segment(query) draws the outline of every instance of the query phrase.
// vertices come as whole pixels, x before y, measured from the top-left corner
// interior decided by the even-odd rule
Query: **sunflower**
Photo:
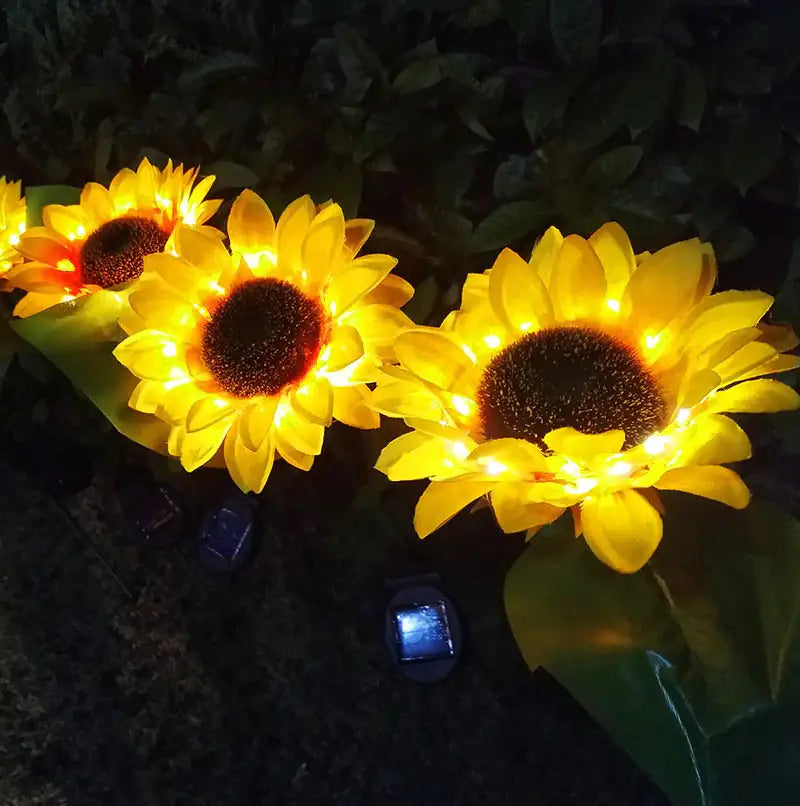
[[[167,448],[190,472],[211,460],[224,443],[223,458],[234,481],[244,491],[261,491],[269,476],[276,453],[295,467],[308,471],[322,447],[325,428],[334,419],[359,428],[377,428],[380,417],[367,406],[367,383],[375,380],[383,361],[391,360],[394,335],[412,323],[399,309],[414,293],[409,284],[390,273],[397,260],[381,253],[355,257],[373,228],[372,220],[345,220],[340,207],[332,203],[317,209],[307,195],[289,205],[276,223],[264,200],[246,190],[233,203],[227,226],[232,255],[217,238],[185,226],[175,232],[174,253],[146,257],[144,274],[129,297],[132,312],[119,322],[130,335],[113,353],[140,380],[129,401],[131,408],[158,416],[171,426]]]
[[[384,371],[370,403],[377,412],[404,419],[413,430],[392,441],[382,452],[376,466],[392,480],[431,479],[416,508],[415,528],[424,538],[466,506],[486,496],[504,532],[527,531],[528,538],[570,508],[576,528],[599,559],[621,572],[635,572],[650,558],[662,538],[662,507],[657,490],[678,490],[721,501],[735,508],[746,507],[750,494],[738,475],[721,464],[747,459],[752,449],[746,434],[725,412],[768,412],[798,408],[800,398],[792,388],[764,376],[800,366],[797,356],[784,354],[798,344],[791,329],[759,323],[774,299],[761,291],[727,291],[711,295],[717,270],[711,246],[692,239],[636,256],[622,227],[610,222],[587,239],[550,228],[535,247],[528,262],[506,248],[486,273],[467,275],[460,309],[450,314],[440,328],[414,328],[399,334],[394,346],[399,364]]]
[[[146,255],[164,251],[171,233],[178,224],[201,225],[215,213],[221,201],[204,199],[215,179],[211,175],[195,184],[198,168],[185,170],[181,164],[174,168],[170,159],[163,172],[144,159],[135,171],[125,168],[115,176],[108,187],[92,182],[84,186],[77,205],[46,205],[43,211],[43,226],[29,228],[20,239],[18,249],[27,261],[6,275],[11,285],[29,291],[16,306],[14,315],[26,317],[57,304],[103,288],[109,288],[135,279],[142,273],[143,259]]]
[[[12,267],[22,259],[18,251],[21,235],[26,231],[26,204],[24,199],[21,195],[21,181],[8,183],[5,177],[0,177],[0,277],[4,276]]]

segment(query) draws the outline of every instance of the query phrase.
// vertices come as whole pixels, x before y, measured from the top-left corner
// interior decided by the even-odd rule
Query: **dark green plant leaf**
[[[756,244],[756,240],[752,232],[742,225],[734,223],[728,223],[713,232],[710,237],[716,256],[720,263],[725,263],[745,257],[752,251]]]
[[[705,500],[674,493],[666,495],[665,537],[653,560],[638,575],[622,576],[603,566],[563,520],[537,536],[506,578],[505,607],[516,639],[530,669],[543,665],[573,694],[678,806],[757,806],[761,804],[791,804],[800,782],[800,738],[796,730],[800,707],[800,523],[776,506],[755,500],[743,513]]]
[[[259,177],[253,170],[246,166],[238,163],[227,161],[217,161],[205,166],[204,171],[208,174],[212,174],[216,177],[214,187],[216,191],[232,188],[237,189],[255,186],[259,181]]]
[[[518,199],[529,195],[533,192],[535,184],[532,179],[533,172],[530,158],[515,153],[498,166],[494,176],[493,187],[494,197],[499,200],[506,201]]]
[[[596,59],[602,33],[602,0],[550,0],[550,32],[556,51],[566,65],[593,63]]]
[[[640,145],[624,145],[613,149],[599,156],[589,165],[584,176],[584,180],[588,186],[600,189],[609,189],[621,186],[630,178],[640,163],[644,150]]]
[[[505,204],[496,209],[477,225],[470,239],[470,251],[475,252],[484,252],[507,246],[517,239],[545,226],[551,218],[553,213],[552,209],[533,201],[518,201]]]
[[[117,324],[120,314],[127,309],[127,290],[105,290],[51,308],[29,318],[12,320],[11,326],[18,336],[30,344],[58,368],[99,409],[118,431],[141,445],[165,454],[168,427],[156,418],[136,412],[128,407],[127,402],[138,380],[112,356],[112,351],[125,335]]]
[[[699,131],[701,119],[706,105],[707,93],[705,79],[698,69],[689,63],[681,63],[681,84],[679,105],[676,114],[676,120],[682,125],[695,131]]]
[[[719,69],[718,80],[721,87],[727,91],[736,95],[748,96],[765,94],[770,92],[772,83],[772,72],[770,68],[765,66],[754,56],[735,56],[723,63]]]
[[[394,90],[399,94],[409,94],[433,87],[442,80],[442,71],[439,56],[423,58],[408,65],[397,75],[392,85]]]
[[[782,135],[780,129],[773,121],[755,114],[751,118],[738,127],[732,132],[723,155],[723,168],[725,177],[744,194],[747,189],[764,179],[780,160],[782,151]]]
[[[438,299],[440,291],[438,282],[435,276],[428,276],[417,285],[413,297],[404,307],[404,312],[417,324],[426,324],[429,317],[433,311]]]
[[[38,226],[42,224],[42,209],[49,204],[58,204],[67,205],[79,203],[81,189],[75,187],[63,185],[39,185],[25,188],[25,196],[27,207],[27,227]]]
[[[618,68],[591,80],[580,89],[570,101],[566,112],[565,129],[568,145],[576,151],[595,147],[615,134],[628,120],[626,93],[630,77],[628,70]]]
[[[560,72],[547,77],[537,82],[524,98],[522,105],[522,113],[523,121],[532,143],[536,144],[543,128],[563,114],[576,83],[575,76],[566,72]]]
[[[257,60],[246,54],[230,52],[223,52],[210,56],[189,70],[181,74],[178,79],[178,87],[185,91],[194,91],[202,89],[213,83],[238,75],[245,74],[258,68],[259,64]]]
[[[648,129],[666,112],[673,90],[676,72],[676,64],[673,54],[665,47],[650,48],[647,56],[642,63],[633,68],[630,80],[626,87],[622,101],[625,111],[625,119],[632,136],[636,137],[639,133]]]

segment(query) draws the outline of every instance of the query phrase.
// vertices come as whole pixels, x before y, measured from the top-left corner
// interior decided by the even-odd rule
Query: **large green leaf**
[[[117,324],[119,316],[126,309],[127,290],[105,290],[51,308],[29,318],[11,320],[12,329],[41,353],[63,372],[75,386],[94,403],[118,431],[141,445],[166,454],[167,426],[155,417],[136,412],[128,407],[127,402],[137,380],[112,356],[112,351],[125,335]]]
[[[27,228],[42,225],[42,213],[44,206],[51,204],[61,204],[65,205],[76,204],[80,197],[80,189],[72,186],[62,185],[40,185],[25,188],[25,192],[27,219]]]
[[[532,201],[517,201],[507,203],[497,208],[478,224],[470,239],[470,249],[474,252],[490,251],[508,245],[513,241],[535,230],[543,229],[553,215],[553,211],[548,206]]]
[[[517,642],[530,668],[544,666],[565,686],[679,806],[794,806],[800,781],[800,734],[796,731],[800,712],[800,523],[774,505],[755,500],[744,513],[677,493],[666,496],[665,535],[657,554],[642,572],[628,577],[605,568],[562,522],[537,536],[507,576],[505,592],[506,610]]]

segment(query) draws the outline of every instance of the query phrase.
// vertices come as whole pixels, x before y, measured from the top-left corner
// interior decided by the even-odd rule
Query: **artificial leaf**
[[[470,249],[474,252],[489,251],[505,245],[535,230],[543,229],[553,214],[549,207],[533,201],[518,201],[505,204],[496,209],[477,225],[470,239]]]
[[[624,145],[613,149],[597,157],[589,166],[584,176],[584,181],[591,187],[602,189],[614,188],[624,184],[634,172],[642,158],[644,149],[637,145]]]
[[[27,207],[27,228],[42,225],[42,211],[45,205],[52,204],[71,205],[79,202],[81,192],[80,188],[63,185],[40,185],[25,188],[25,196]]]

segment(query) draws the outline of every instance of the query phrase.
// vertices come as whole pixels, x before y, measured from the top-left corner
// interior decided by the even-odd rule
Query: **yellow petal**
[[[251,492],[261,493],[270,475],[274,462],[275,449],[271,438],[264,439],[256,451],[250,450],[240,438],[239,426],[237,423],[229,432],[225,440],[224,453],[224,458],[232,479],[243,492]]]
[[[279,265],[289,273],[302,270],[302,252],[303,242],[311,222],[315,215],[314,205],[310,197],[306,195],[289,204],[279,218],[276,228],[275,243],[277,248]]]
[[[608,299],[620,301],[629,279],[636,267],[633,250],[629,239],[623,228],[615,222],[611,222],[604,225],[589,237],[588,241],[600,261],[604,271],[606,282],[606,292]]]
[[[800,356],[780,354],[765,362],[740,375],[736,380],[744,380],[782,372],[794,370],[800,367]]]
[[[673,320],[686,314],[694,304],[697,287],[702,275],[703,259],[700,240],[692,239],[664,247],[641,263],[636,269],[626,287],[622,299],[622,313],[629,317],[633,327],[642,332],[649,331],[656,335]]]
[[[273,436],[275,447],[282,458],[290,464],[299,469],[307,471],[313,466],[314,456],[297,450],[285,438],[282,434],[275,432]]]
[[[400,439],[409,438],[398,455],[391,457],[385,449],[379,458],[375,467],[385,473],[391,481],[413,480],[433,477],[452,472],[455,463],[450,443],[438,437],[433,437],[415,431],[394,441],[393,450],[398,452]]]
[[[509,330],[518,332],[536,329],[551,323],[553,318],[553,307],[546,288],[535,270],[513,251],[507,248],[501,252],[491,269],[489,277],[489,298],[494,312]]]
[[[485,494],[494,486],[494,482],[474,481],[444,481],[440,482],[431,482],[418,501],[415,512],[414,525],[419,538],[423,538],[442,526],[468,504]]]
[[[333,339],[322,353],[324,357],[324,370],[329,373],[336,372],[352,364],[364,355],[364,346],[358,331],[353,327],[342,325],[334,330]]]
[[[275,222],[269,207],[263,199],[251,190],[246,189],[238,196],[232,205],[227,224],[227,229],[232,249],[242,254],[252,254],[260,252],[267,248],[272,247],[275,234]]]
[[[481,305],[487,302],[489,298],[490,274],[490,270],[482,273],[468,273],[465,279],[462,290],[462,302],[461,309],[466,310],[470,309],[477,305]]]
[[[89,230],[85,213],[79,205],[64,205],[52,204],[45,205],[42,211],[43,222],[45,226],[53,229],[65,238],[84,238]]]
[[[470,462],[485,466],[490,475],[504,475],[507,471],[517,475],[523,475],[547,470],[547,466],[544,456],[537,446],[525,440],[510,438],[501,438],[487,441],[478,445],[469,456]]]
[[[80,201],[81,207],[87,216],[87,221],[90,229],[94,229],[115,217],[115,204],[109,191],[103,186],[94,182],[88,182],[81,192]]]
[[[625,490],[585,499],[581,506],[581,521],[584,537],[592,552],[603,562],[612,568],[623,573],[637,572],[650,558],[658,546],[663,534],[663,523],[658,511],[637,491]]]
[[[214,281],[229,267],[231,260],[230,255],[222,242],[217,238],[202,230],[186,226],[180,226],[174,233],[175,246],[180,256],[198,269],[208,282]]]
[[[740,461],[750,458],[752,450],[749,438],[739,425],[728,417],[717,414],[703,414],[696,418],[681,437],[680,442],[682,449],[680,465],[714,465]]]
[[[699,304],[710,295],[717,278],[717,264],[712,245],[704,242],[701,246],[703,257],[703,265],[700,280],[697,287],[695,298],[695,304]]]
[[[180,448],[180,457],[181,463],[187,472],[191,472],[208,462],[218,451],[232,423],[232,419],[225,419],[203,430],[184,434]]]
[[[208,428],[223,419],[230,416],[236,409],[229,400],[212,395],[201,398],[191,405],[186,416],[186,431],[190,433]]]
[[[301,385],[292,395],[291,400],[293,407],[302,413],[310,422],[325,426],[330,425],[333,415],[333,393],[330,382],[323,376],[312,377],[312,378]]]
[[[588,319],[595,318],[605,305],[606,284],[604,271],[597,256],[586,240],[576,235],[569,235],[564,240],[556,256],[550,281],[550,294],[557,317],[562,320]]]
[[[133,391],[129,399],[128,404],[134,410],[149,414],[154,414],[163,397],[165,392],[163,383],[156,381],[139,381]]]
[[[699,350],[718,340],[727,333],[756,325],[773,304],[773,297],[760,291],[739,291],[733,290],[718,293],[709,297],[696,308],[684,325],[686,332],[686,344],[688,351]]]
[[[304,267],[312,284],[322,284],[338,267],[342,263],[344,238],[345,222],[341,207],[337,204],[331,204],[316,216],[311,223],[303,244],[302,254]]]
[[[680,406],[686,408],[690,408],[696,405],[714,391],[720,384],[720,378],[718,374],[712,370],[708,369],[704,369],[685,377],[679,396]]]
[[[156,273],[166,285],[185,299],[193,302],[207,295],[209,279],[202,274],[200,270],[186,260],[170,254],[162,253],[145,256],[144,263],[144,273]]]
[[[333,278],[326,292],[325,297],[328,308],[334,316],[339,316],[349,309],[352,305],[367,295],[383,281],[397,263],[396,259],[388,255],[372,254],[356,259],[344,270]]]
[[[363,383],[355,386],[333,388],[333,415],[335,419],[350,426],[362,429],[377,429],[380,425],[380,414],[369,407],[370,391]]]
[[[318,455],[321,451],[324,438],[325,428],[317,423],[312,423],[289,406],[275,422],[274,426],[281,439],[299,453],[311,455]]]
[[[360,335],[364,346],[365,352],[379,357],[385,360],[391,360],[394,355],[394,345],[396,337],[400,332],[413,326],[413,322],[400,310],[387,304],[373,304],[353,309],[342,319],[342,323],[356,328]]]
[[[413,297],[414,289],[411,283],[396,275],[390,274],[383,279],[373,290],[363,297],[362,303],[367,306],[375,304],[391,306],[399,308],[406,304]]]
[[[723,385],[729,383],[750,372],[755,370],[761,365],[776,357],[777,353],[771,346],[762,342],[754,341],[743,346],[732,355],[715,366],[715,370],[719,376]]]
[[[387,444],[382,450],[374,466],[376,470],[388,475],[391,468],[407,453],[415,450],[425,444],[430,439],[429,435],[420,432],[412,431],[396,438]]]
[[[418,377],[444,390],[450,389],[466,371],[473,368],[473,362],[463,349],[454,340],[437,329],[411,329],[399,335],[395,342],[395,353],[400,364]]]
[[[368,239],[374,228],[375,222],[370,219],[351,219],[345,222],[344,240],[349,259],[355,257]]]
[[[598,434],[585,434],[571,427],[563,427],[550,432],[544,437],[544,441],[548,448],[555,453],[561,454],[576,460],[591,460],[603,455],[617,453],[621,451],[625,438],[624,430],[612,430]]]
[[[376,411],[391,417],[414,417],[438,421],[442,419],[443,411],[441,403],[435,395],[418,383],[412,382],[397,381],[380,384],[373,392],[370,401],[370,406]]]
[[[17,248],[20,253],[30,260],[39,261],[55,267],[60,259],[77,260],[74,246],[55,232],[44,227],[31,227],[23,233]]]
[[[13,310],[13,315],[25,319],[62,302],[62,294],[33,292],[29,292],[16,304]]]
[[[527,497],[531,484],[522,482],[505,482],[493,487],[490,494],[491,504],[500,527],[505,533],[513,533],[530,529],[537,529],[547,524],[551,523],[563,513],[564,509],[545,503],[532,501]]]
[[[243,443],[250,451],[257,452],[269,433],[272,427],[279,397],[270,398],[263,398],[249,406],[243,411],[239,421],[239,436]]]
[[[770,323],[760,322],[758,326],[760,333],[759,340],[772,345],[779,352],[786,352],[792,350],[800,344],[800,340],[790,324],[782,323]]]
[[[142,281],[136,285],[134,290],[129,297],[129,303],[134,312],[139,315],[144,322],[146,327],[167,332],[180,332],[193,330],[196,325],[196,312],[194,306],[183,297],[172,291],[159,282]]]
[[[757,339],[760,332],[757,327],[747,327],[727,334],[702,350],[697,356],[697,365],[701,368],[709,368],[714,369],[720,363],[726,360],[747,344]]]
[[[551,225],[533,248],[529,263],[534,268],[546,287],[550,287],[551,277],[556,258],[562,246],[564,239],[560,231]]]
[[[155,412],[158,417],[174,426],[181,425],[185,430],[185,420],[190,409],[196,403],[207,396],[205,392],[198,388],[196,384],[188,382],[170,389],[163,396]]]
[[[738,474],[728,468],[714,465],[671,469],[667,471],[655,485],[658,489],[684,492],[718,501],[736,509],[743,509],[749,504],[750,492]]]
[[[173,338],[157,331],[143,330],[127,338],[113,350],[113,355],[133,373],[142,379],[163,381],[178,380],[187,377],[188,372],[181,346],[176,344]]]
[[[800,396],[795,390],[788,386],[772,379],[758,379],[740,383],[726,389],[718,391],[708,401],[708,410],[714,412],[753,413],[786,411],[800,408]]]

